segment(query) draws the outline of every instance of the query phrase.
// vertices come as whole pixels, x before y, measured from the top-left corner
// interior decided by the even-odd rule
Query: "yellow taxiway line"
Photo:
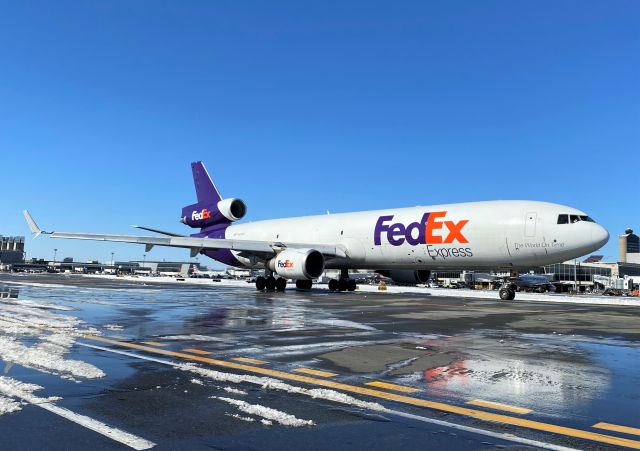
[[[394,384],[380,381],[373,381],[365,384],[365,385],[397,391],[407,393],[414,393],[420,391],[419,389]]]
[[[255,365],[264,365],[268,363],[267,361],[259,360],[243,357],[235,357],[230,360],[233,360],[246,363],[247,363]]]
[[[507,411],[512,413],[521,414],[527,414],[532,412],[532,410],[526,408],[518,407],[500,403],[477,399],[467,402],[467,404],[499,410]]]
[[[337,376],[337,375],[338,374],[329,372],[308,368],[298,368],[293,370],[295,372],[308,374],[317,376],[322,377],[329,378]]]
[[[187,348],[183,349],[183,352],[187,352],[189,353],[203,355],[207,355],[211,354],[211,352],[194,348]]]
[[[625,434],[640,435],[640,428],[630,427],[601,422],[593,426],[595,428],[603,429],[611,431],[625,433]]]
[[[143,344],[146,344],[152,346],[162,347],[167,346],[166,344],[153,341],[144,341]]]
[[[604,443],[636,449],[640,449],[640,441],[623,438],[562,426],[516,417],[457,406],[378,390],[346,384],[325,379],[320,379],[266,368],[183,353],[131,343],[123,342],[95,336],[85,336],[85,338],[118,346],[200,362],[211,364],[217,366],[243,371],[330,388],[346,392],[354,393],[406,404],[460,415],[472,418],[516,426]]]

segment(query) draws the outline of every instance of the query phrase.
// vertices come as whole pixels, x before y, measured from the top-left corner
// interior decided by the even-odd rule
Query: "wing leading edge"
[[[340,245],[334,245],[303,243],[292,243],[245,240],[237,240],[175,236],[160,237],[154,236],[123,235],[113,234],[98,234],[67,232],[47,232],[40,229],[26,209],[23,213],[31,231],[35,237],[41,234],[47,235],[52,238],[118,242],[141,244],[146,246],[147,251],[156,246],[187,248],[192,250],[192,255],[197,254],[200,250],[213,249],[226,249],[258,254],[274,255],[287,248],[311,248],[321,252],[324,256],[346,258],[346,249]]]

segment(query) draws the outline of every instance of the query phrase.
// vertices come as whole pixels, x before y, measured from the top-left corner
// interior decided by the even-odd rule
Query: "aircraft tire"
[[[500,289],[499,294],[501,300],[514,300],[515,298],[515,292],[513,289],[505,287]]]
[[[257,277],[255,282],[256,286],[256,289],[259,291],[263,291],[266,287],[266,280],[264,277],[260,276],[261,277]]]
[[[276,287],[276,279],[272,276],[270,276],[266,278],[266,290],[269,291],[274,291]]]
[[[341,278],[338,282],[338,290],[342,292],[347,291],[348,287],[348,279]]]
[[[353,279],[348,279],[347,284],[348,291],[354,292],[357,288],[357,285],[355,280]]]
[[[331,279],[328,284],[328,287],[330,291],[337,291],[339,288],[339,284],[337,280],[335,279]]]
[[[308,280],[300,279],[301,280],[296,280],[296,288],[298,289],[305,290],[309,290],[311,289],[313,284],[312,280]]]
[[[286,288],[287,284],[287,280],[285,278],[281,277],[275,280],[275,287],[277,291],[282,292],[284,292]]]

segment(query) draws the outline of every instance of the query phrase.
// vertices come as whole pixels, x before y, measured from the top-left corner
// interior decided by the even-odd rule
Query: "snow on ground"
[[[211,336],[193,334],[191,335],[170,335],[161,337],[164,340],[171,340],[182,341],[186,340],[199,341],[203,341],[224,342],[229,340],[227,340]]]
[[[125,328],[123,326],[115,324],[107,324],[101,327],[111,331],[121,331]]]
[[[357,399],[349,395],[329,389],[309,389],[297,386],[293,386],[278,379],[242,374],[225,373],[198,366],[192,363],[186,364],[179,363],[174,366],[184,371],[195,373],[206,378],[221,382],[242,383],[248,383],[260,386],[264,389],[269,389],[283,391],[290,393],[308,396],[314,399],[322,399],[330,401],[353,406],[378,411],[384,411],[384,407],[378,403],[363,401]]]
[[[43,389],[39,385],[22,382],[5,376],[0,376],[0,415],[15,412],[21,410],[23,403],[16,400],[15,398],[27,400],[28,399],[36,399],[40,402],[52,402],[62,399],[58,397],[38,398],[33,395],[34,392]]]
[[[246,391],[237,389],[227,386],[223,388],[226,392],[239,395],[247,395],[248,393]]]
[[[26,346],[15,338],[4,336],[0,336],[0,357],[2,360],[45,372],[60,375],[66,378],[72,376],[90,379],[100,378],[105,376],[104,372],[98,368],[88,363],[77,360],[67,360],[63,357],[69,351],[75,340],[69,337],[62,337],[68,340],[65,344],[61,344],[62,339],[58,336],[59,343],[43,341],[30,347]]]
[[[21,404],[13,399],[2,396],[0,396],[0,416],[7,413],[10,413],[21,410]]]
[[[87,333],[95,334],[99,332],[92,328],[81,329],[85,324],[76,317],[69,314],[60,314],[52,310],[60,310],[55,304],[44,304],[28,301],[1,300],[0,305],[0,359],[10,364],[16,364],[50,374],[54,374],[66,379],[74,379],[78,377],[90,379],[100,378],[105,376],[103,371],[91,364],[78,360],[69,360],[65,358],[75,343],[76,338]],[[62,310],[74,310],[67,308],[62,308]]]
[[[255,419],[254,419],[250,417],[245,417],[238,415],[240,414],[235,414],[225,413],[225,415],[230,417],[238,419],[242,421],[249,422],[255,422]]]
[[[381,293],[398,294],[402,293],[429,296],[434,296],[472,298],[499,300],[498,291],[492,291],[461,289],[430,288],[414,286],[387,286],[386,291],[379,291],[377,285],[358,285],[358,291],[368,293]],[[506,302],[516,302],[520,300],[563,303],[616,305],[631,306],[640,306],[640,297],[613,297],[594,295],[544,294],[530,293],[516,293],[516,301],[502,301]],[[186,278],[182,281],[172,277],[141,277],[102,275],[84,275],[84,277],[94,277],[128,281],[142,284],[153,283],[188,285],[202,285],[216,287],[247,287],[254,288],[254,285],[242,280],[223,279],[214,283],[210,279]],[[315,284],[314,289],[328,289],[327,284]]]
[[[294,416],[281,411],[260,405],[254,404],[250,404],[244,401],[229,398],[212,396],[211,398],[223,401],[238,408],[241,411],[250,415],[255,415],[270,421],[274,421],[282,425],[296,427],[312,426],[316,424],[311,420],[305,420],[299,419]]]

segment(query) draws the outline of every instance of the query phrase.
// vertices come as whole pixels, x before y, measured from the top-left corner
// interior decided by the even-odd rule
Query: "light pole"
[[[57,253],[58,249],[56,248],[54,248],[54,257],[53,262],[55,265]]]
[[[111,262],[112,266],[115,266],[114,256],[114,252],[111,252]]]

